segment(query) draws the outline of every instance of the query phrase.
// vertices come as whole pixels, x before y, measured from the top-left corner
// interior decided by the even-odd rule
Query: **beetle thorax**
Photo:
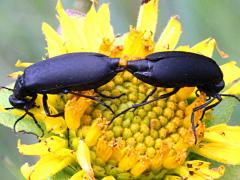
[[[15,97],[21,99],[28,95],[28,94],[25,93],[27,92],[24,87],[24,83],[23,76],[19,76],[17,79],[15,84],[13,93]]]

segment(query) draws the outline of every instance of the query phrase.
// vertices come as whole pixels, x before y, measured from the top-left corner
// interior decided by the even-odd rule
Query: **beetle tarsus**
[[[145,102],[156,92],[157,88],[158,87],[154,87],[152,90],[144,99],[140,104],[144,103]],[[136,108],[132,111],[134,112],[137,108]]]
[[[197,138],[195,125],[194,118],[194,114],[195,112],[201,110],[202,108],[203,110],[204,108],[203,113],[200,119],[201,120],[206,111],[214,107],[219,103],[220,103],[222,99],[220,95],[216,94],[218,95],[215,95],[215,97],[209,100],[203,104],[197,107],[193,108],[191,116],[191,121],[192,129],[195,139],[195,145],[197,142]],[[215,99],[218,99],[218,102],[211,105],[208,105],[212,103]]]
[[[16,128],[16,126],[20,120],[21,120],[27,115],[31,116],[33,118],[34,122],[38,127],[41,131],[42,133],[43,134],[39,137],[43,137],[44,136],[44,132],[41,126],[40,125],[37,121],[34,115],[30,112],[26,111],[21,117],[16,120],[13,126],[13,129],[15,133],[17,133]],[[21,132],[20,130],[19,132]]]
[[[11,91],[15,90],[14,89],[2,86],[0,86],[0,89],[5,89]]]
[[[64,112],[62,112],[55,114],[51,114],[48,106],[47,101],[48,97],[47,94],[43,94],[43,98],[42,101],[43,99],[43,104],[44,110],[46,115],[50,117],[57,117],[65,115],[64,114]]]
[[[13,126],[14,133],[17,133],[16,128],[17,123],[24,118],[27,114],[27,112],[25,112],[21,117],[16,120]]]
[[[213,104],[208,106],[204,109],[200,119],[200,122],[202,120],[206,112],[207,111],[213,108],[219,104],[222,100],[222,98],[220,97],[217,98],[218,100],[219,101]]]
[[[221,96],[233,97],[234,98],[239,101],[240,101],[240,97],[237,96],[232,94],[218,94]]]

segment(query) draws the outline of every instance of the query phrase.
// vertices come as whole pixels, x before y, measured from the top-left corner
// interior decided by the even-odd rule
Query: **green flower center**
[[[112,175],[119,179],[127,179],[136,176],[141,177],[146,175],[150,178],[149,173],[152,169],[156,178],[165,171],[176,167],[182,164],[186,158],[188,143],[188,138],[192,136],[188,128],[183,126],[183,120],[185,117],[185,109],[188,105],[186,101],[179,100],[175,94],[169,98],[156,101],[138,108],[133,111],[130,111],[116,118],[110,126],[103,130],[95,145],[90,147],[92,164],[95,176],[100,178],[108,175]],[[117,114],[134,104],[140,103],[151,91],[154,87],[142,82],[134,77],[128,72],[123,72],[118,75],[110,82],[100,88],[99,91],[104,94],[110,96],[118,96],[123,93],[127,94],[116,99],[104,99],[104,102],[112,108]],[[95,103],[88,108],[81,120],[81,126],[78,134],[85,138],[89,132],[89,129],[92,123],[97,123],[99,118],[105,119],[109,122],[114,116],[110,110],[100,104]],[[149,100],[171,91],[171,89],[158,88],[158,89]],[[142,171],[141,168],[134,168],[134,163],[127,164],[128,160],[138,163],[143,161],[144,167]],[[117,145],[119,152],[115,149]]]

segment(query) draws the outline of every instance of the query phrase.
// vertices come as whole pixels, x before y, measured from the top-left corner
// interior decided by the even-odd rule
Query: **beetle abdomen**
[[[210,84],[213,85],[222,81],[223,79],[223,75],[219,67],[214,60],[204,56],[192,53],[184,52],[161,52],[155,53],[150,55],[146,57],[146,60],[140,60],[132,61],[128,62],[128,66],[127,69],[132,73],[139,79],[145,82],[154,86],[161,87],[180,87],[189,86],[187,87],[196,86],[202,86]]]
[[[221,71],[217,64],[215,62],[207,61],[203,59],[197,58],[192,59],[191,57],[179,57],[177,58],[168,58],[158,61],[154,62],[150,62],[154,64],[151,71],[152,73],[152,78],[156,80],[155,81],[159,83],[158,86],[173,87],[195,86],[199,85],[210,84],[214,84],[219,82],[222,81],[223,76]]]
[[[63,92],[64,89],[71,90],[87,90],[96,88],[104,84],[114,77],[116,74],[115,70],[118,66],[118,59],[111,59],[106,56],[100,54],[94,53],[73,53],[59,56],[46,60],[37,63],[25,69],[23,77],[25,81],[25,88],[31,91],[39,93],[58,93]]]

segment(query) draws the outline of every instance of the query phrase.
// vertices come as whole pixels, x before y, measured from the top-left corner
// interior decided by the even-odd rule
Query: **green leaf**
[[[48,179],[55,180],[63,180],[70,179],[73,174],[72,174],[67,171],[68,167],[64,169],[57,173],[53,176],[50,178]]]
[[[12,107],[9,102],[8,99],[8,98],[12,93],[12,92],[8,90],[3,89],[1,90],[0,91],[0,124],[1,124],[12,129],[13,129],[14,124],[18,118],[19,118],[26,112],[22,111],[22,115],[21,113],[15,114],[12,113],[11,110],[5,111],[4,108]],[[27,116],[17,123],[16,130],[17,132],[22,131],[22,132],[31,133],[36,135],[41,136],[42,134],[41,130],[36,125],[31,117],[27,115]]]
[[[240,178],[240,172],[239,174],[240,170],[240,166],[226,165],[225,168],[225,172],[223,177],[219,179],[224,180],[239,180]]]
[[[208,126],[214,125],[222,123],[228,123],[231,119],[233,113],[238,103],[234,98],[224,98],[223,101],[214,108],[213,113],[214,120],[208,122],[207,125]]]

